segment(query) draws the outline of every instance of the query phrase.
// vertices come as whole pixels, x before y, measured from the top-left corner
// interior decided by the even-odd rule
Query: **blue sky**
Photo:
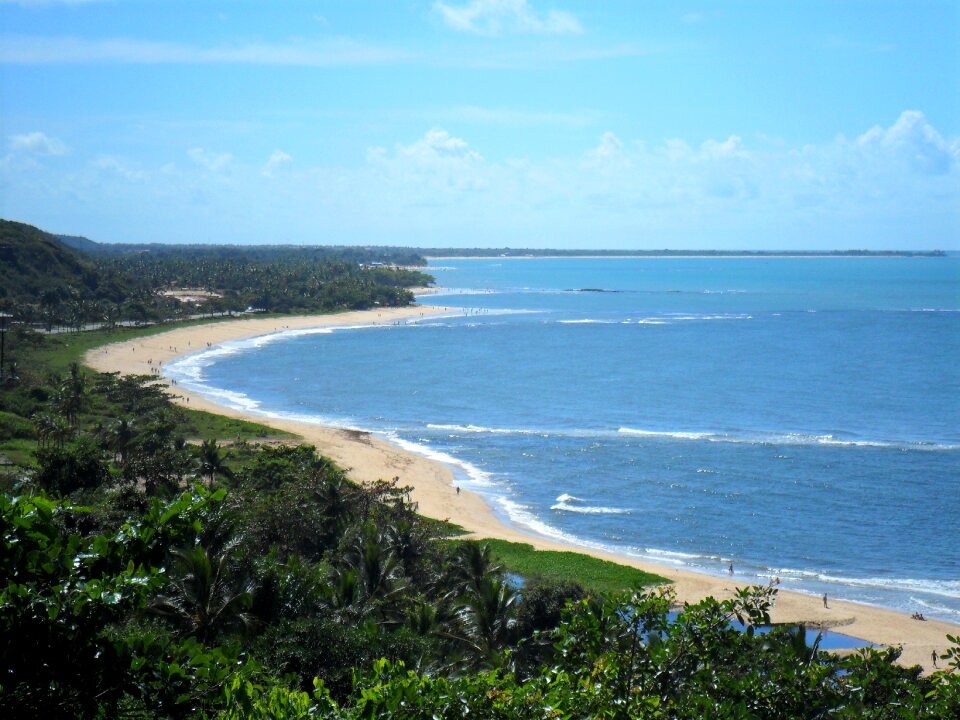
[[[277,2],[25,0],[0,4],[0,216],[103,241],[276,243],[613,248],[960,248],[960,4],[952,0],[792,2],[583,2],[572,0],[434,0]]]

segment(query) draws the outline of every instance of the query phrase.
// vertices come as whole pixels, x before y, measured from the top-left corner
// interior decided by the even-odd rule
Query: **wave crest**
[[[583,499],[564,493],[556,498],[556,503],[549,509],[554,510],[585,514],[630,514],[629,510],[621,508],[583,505],[575,504],[584,502]]]

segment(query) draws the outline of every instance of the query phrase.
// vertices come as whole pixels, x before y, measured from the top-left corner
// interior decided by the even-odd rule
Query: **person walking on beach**
[[[728,574],[732,576],[733,574],[734,576],[734,567],[732,561],[729,565],[728,570]]]
[[[937,662],[938,656],[936,650],[933,650],[931,654],[932,663],[934,668],[938,668]]]
[[[825,609],[829,609],[828,602],[828,598],[826,593],[824,593],[823,596],[823,604]]]

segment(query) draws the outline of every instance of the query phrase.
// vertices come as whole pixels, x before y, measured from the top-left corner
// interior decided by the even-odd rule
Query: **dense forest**
[[[0,717],[267,718],[948,718],[960,714],[960,646],[954,645],[931,676],[896,664],[897,650],[864,649],[842,658],[806,644],[802,627],[778,627],[761,634],[775,590],[757,587],[732,600],[674,608],[664,579],[577,555],[585,564],[557,576],[561,553],[536,553],[523,571],[511,564],[508,544],[460,540],[458,528],[423,518],[395,478],[365,478],[357,485],[329,460],[266,427],[175,407],[154,376],[132,377],[93,373],[77,364],[86,348],[156,331],[148,327],[45,337],[20,325],[9,332],[7,349],[17,368],[0,388],[0,532]]]
[[[250,262],[289,262],[334,260],[367,265],[377,262],[399,266],[421,266],[425,264],[425,258],[415,249],[383,246],[297,245],[274,244],[256,245],[152,243],[148,244],[126,243],[98,243],[81,236],[57,235],[58,240],[93,257],[119,257],[144,254],[157,255],[169,255],[201,261],[221,259],[242,258]]]
[[[71,236],[55,236],[25,224],[0,220],[0,310],[13,314],[17,320],[53,328],[79,328],[93,324],[111,327],[124,321],[141,323],[174,320],[200,314],[236,313],[251,310],[282,313],[330,311],[411,304],[413,296],[409,288],[432,283],[430,275],[397,266],[400,261],[413,265],[423,264],[423,259],[415,254],[370,248],[263,246],[180,246],[176,245],[110,246]],[[202,292],[190,294],[176,293],[184,288]]]

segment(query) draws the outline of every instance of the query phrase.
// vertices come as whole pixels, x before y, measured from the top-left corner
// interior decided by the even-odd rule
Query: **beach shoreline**
[[[694,603],[710,595],[723,600],[750,583],[738,582],[737,577],[720,577],[549,539],[501,521],[482,497],[465,489],[458,492],[451,467],[400,447],[371,433],[262,416],[221,405],[173,384],[161,375],[157,379],[167,384],[178,403],[186,407],[259,423],[297,435],[347,470],[349,476],[358,482],[398,478],[400,485],[413,487],[411,497],[422,515],[459,524],[477,538],[489,537],[528,543],[539,549],[579,552],[658,574],[671,580],[677,601]],[[246,318],[230,321],[175,328],[157,334],[95,348],[86,354],[85,363],[98,371],[148,375],[172,361],[224,343],[288,331],[362,325],[389,324],[457,311],[452,308],[417,305],[403,308],[383,308],[334,314]],[[943,653],[949,645],[947,634],[960,634],[958,626],[938,620],[918,621],[905,614],[883,608],[831,599],[826,609],[821,598],[780,589],[772,615],[775,622],[799,622],[836,630],[878,645],[903,645],[902,663],[932,669],[931,652]]]

